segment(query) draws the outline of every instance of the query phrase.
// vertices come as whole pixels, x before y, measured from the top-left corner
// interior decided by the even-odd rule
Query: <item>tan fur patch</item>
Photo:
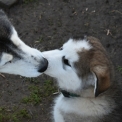
[[[110,87],[113,74],[113,69],[111,61],[110,61],[108,56],[107,53],[102,45],[99,40],[93,37],[88,37],[88,40],[90,44],[93,47],[89,50],[82,50],[82,52],[78,52],[79,56],[80,56],[79,61],[75,63],[76,68],[77,66],[79,77],[87,77],[88,74],[90,74],[90,72],[94,72],[96,74],[98,82],[97,86],[96,95],[97,96],[101,93],[105,91]]]

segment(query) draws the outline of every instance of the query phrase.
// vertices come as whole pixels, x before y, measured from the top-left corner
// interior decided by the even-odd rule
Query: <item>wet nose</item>
[[[41,65],[38,71],[38,72],[42,73],[42,72],[46,71],[46,70],[48,66],[48,60],[44,58],[42,62],[41,61]]]

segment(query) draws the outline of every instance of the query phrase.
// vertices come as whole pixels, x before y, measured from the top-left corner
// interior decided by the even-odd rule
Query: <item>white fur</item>
[[[64,52],[60,53],[62,52],[58,50],[54,50],[54,51],[45,52],[44,54],[48,60],[49,64],[49,66],[46,72],[45,73],[53,77],[55,77],[61,82],[57,82],[59,83],[59,87],[62,88],[64,88],[68,90],[71,88],[75,91],[77,89],[81,86],[81,84],[80,80],[77,76],[75,69],[74,69],[70,67],[66,66],[66,70],[63,69],[62,62],[62,57],[64,56]],[[52,70],[53,68],[53,72]],[[70,80],[69,78],[70,76]]]
[[[28,53],[26,54],[30,55],[34,57],[35,55],[36,59],[41,60],[39,59],[43,59],[42,53],[36,49],[34,48],[32,48],[27,45],[19,38],[17,33],[15,29],[13,27],[13,34],[11,36],[11,41],[20,49],[25,53]],[[23,56],[24,56],[24,55],[23,54]]]
[[[22,45],[25,45],[23,41],[20,40],[20,38],[18,38],[18,35],[14,27],[12,29],[13,33],[10,38],[13,43],[18,47]]]

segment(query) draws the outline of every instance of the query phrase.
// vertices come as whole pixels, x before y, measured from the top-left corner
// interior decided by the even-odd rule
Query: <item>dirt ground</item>
[[[122,0],[23,0],[13,7],[9,9],[5,9],[6,12],[17,31],[22,40],[27,44],[33,47],[37,48],[41,51],[48,50],[61,47],[61,45],[71,37],[74,36],[81,36],[86,33],[89,35],[99,38],[102,43],[109,53],[113,62],[117,76],[116,75],[116,80],[122,80],[122,75],[121,77],[122,71]],[[52,101],[55,96],[53,93],[57,91],[54,87],[52,89],[53,83],[51,82],[55,80],[47,76],[43,75],[37,78],[31,79],[24,78],[19,76],[8,75],[4,74],[5,78],[1,76],[0,79],[0,122],[51,122],[51,114],[53,103]]]

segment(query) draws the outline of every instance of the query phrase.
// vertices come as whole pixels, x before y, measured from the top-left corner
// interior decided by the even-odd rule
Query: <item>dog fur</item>
[[[121,84],[115,80],[114,79],[114,73],[113,66],[106,51],[98,39],[93,37],[85,37],[84,39],[80,39],[72,38],[68,40],[69,41],[65,43],[61,49],[58,49],[50,51],[43,52],[44,57],[48,60],[49,64],[47,69],[45,73],[46,74],[57,79],[57,81],[59,89],[64,90],[68,92],[79,96],[80,97],[74,96],[66,97],[61,93],[57,98],[55,101],[54,109],[53,113],[54,119],[55,122],[120,122],[122,118],[122,97]]]
[[[48,63],[48,62],[37,49],[32,48],[28,46],[19,38],[17,33],[15,29],[8,19],[4,12],[1,9],[0,11],[0,72],[3,73],[16,74],[28,77],[34,77],[39,76],[42,72],[46,70]]]

